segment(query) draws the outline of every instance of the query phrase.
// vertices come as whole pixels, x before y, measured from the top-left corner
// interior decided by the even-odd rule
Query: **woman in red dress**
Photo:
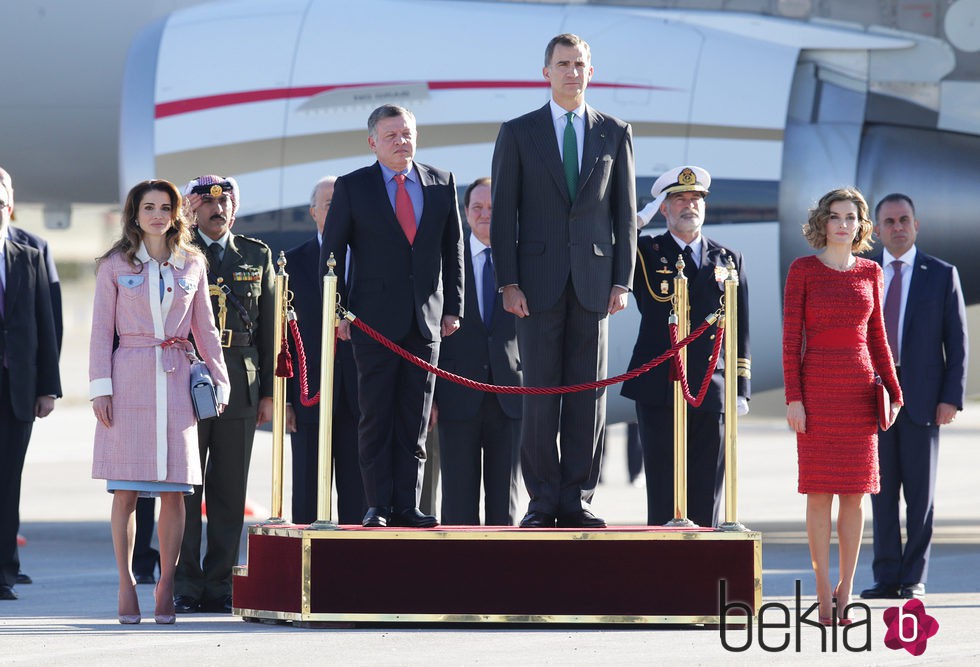
[[[853,255],[870,249],[871,224],[866,201],[857,189],[841,188],[825,194],[802,229],[810,245],[821,252],[795,260],[790,267],[785,288],[783,324],[783,361],[788,424],[797,434],[799,470],[798,491],[807,495],[806,524],[812,564],[815,573],[820,623],[831,625],[837,616],[843,625],[850,622],[846,617],[864,524],[863,494],[879,492],[874,376],[879,374],[892,397],[892,418],[903,402],[884,327],[882,312],[883,278],[879,264]],[[832,500],[838,495],[839,582],[832,590],[829,575]]]

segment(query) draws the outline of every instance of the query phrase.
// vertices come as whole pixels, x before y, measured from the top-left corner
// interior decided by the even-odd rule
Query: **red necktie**
[[[410,245],[413,244],[416,233],[416,225],[414,208],[410,197],[405,186],[406,175],[402,174],[396,174],[394,178],[397,184],[397,189],[395,199],[395,209],[396,217]]]
[[[893,275],[884,301],[884,320],[887,338],[894,360],[897,366],[900,362],[898,339],[899,318],[902,293],[902,275],[903,263],[898,260],[892,261]]]

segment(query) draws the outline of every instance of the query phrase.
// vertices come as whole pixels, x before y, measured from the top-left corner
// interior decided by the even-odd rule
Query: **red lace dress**
[[[806,432],[797,434],[799,476],[798,489],[800,493],[828,493],[839,494],[878,493],[879,485],[874,377],[877,371],[895,402],[903,401],[887,341],[882,315],[883,277],[881,267],[873,261],[861,258],[848,271],[837,271],[825,265],[815,255],[794,260],[789,270],[784,293],[783,335],[783,361],[786,402],[802,400],[806,415]]]

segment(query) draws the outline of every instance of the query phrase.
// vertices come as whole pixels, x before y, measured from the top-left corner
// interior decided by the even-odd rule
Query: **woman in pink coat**
[[[198,351],[214,377],[220,411],[228,401],[229,383],[211,307],[204,256],[192,246],[187,223],[181,214],[181,197],[175,185],[162,179],[139,182],[128,194],[124,209],[122,237],[99,259],[90,350],[90,395],[97,420],[92,478],[108,480],[107,489],[114,494],[111,517],[112,536],[119,576],[118,611],[120,624],[140,623],[139,604],[131,565],[134,540],[134,512],[138,496],[161,497],[159,535],[161,576],[155,591],[155,622],[174,624],[173,583],[186,516],[182,497],[203,482],[195,418],[189,391],[188,333],[192,333]],[[119,336],[118,350],[113,350],[114,334]]]

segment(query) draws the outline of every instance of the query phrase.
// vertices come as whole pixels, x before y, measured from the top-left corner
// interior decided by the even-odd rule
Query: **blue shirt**
[[[414,163],[410,165],[407,171],[399,172],[394,171],[382,163],[379,162],[382,172],[388,197],[393,211],[396,211],[395,200],[397,189],[397,183],[393,177],[398,173],[403,173],[406,175],[405,186],[413,205],[416,227],[418,227],[421,217],[423,205],[423,196],[422,189],[418,172],[414,167]]]

